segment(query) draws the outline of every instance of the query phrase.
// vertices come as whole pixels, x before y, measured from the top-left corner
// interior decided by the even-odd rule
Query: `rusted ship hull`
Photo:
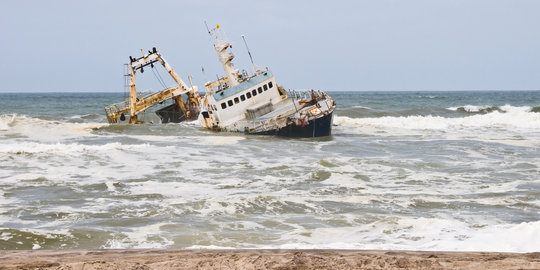
[[[307,124],[303,124],[298,125],[297,123],[293,122],[282,128],[265,131],[263,132],[251,133],[249,134],[262,135],[273,135],[287,137],[301,138],[322,137],[331,135],[333,119],[333,111],[328,114],[316,119],[309,120]]]

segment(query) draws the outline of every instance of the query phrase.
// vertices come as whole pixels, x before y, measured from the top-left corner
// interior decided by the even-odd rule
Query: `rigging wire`
[[[159,71],[160,70],[156,70],[156,72],[160,79],[165,89],[166,88],[167,88],[166,84]]]
[[[166,88],[166,86],[162,78],[159,74],[159,71],[155,71],[154,68],[151,68],[152,71],[154,75],[159,82],[162,86],[164,88]]]

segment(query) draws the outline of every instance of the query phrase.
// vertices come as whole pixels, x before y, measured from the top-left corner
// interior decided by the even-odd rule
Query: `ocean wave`
[[[102,115],[96,114],[86,114],[82,115],[74,115],[69,118],[73,119],[77,119],[78,118],[83,119],[87,119],[98,118],[102,117]]]
[[[462,221],[437,218],[406,218],[391,217],[355,227],[331,228],[319,228],[311,229],[299,228],[284,235],[281,240],[287,243],[280,248],[306,248],[362,249],[407,250],[431,250],[435,251],[442,250],[453,251],[534,252],[538,251],[537,244],[540,240],[540,221],[534,222],[525,222],[518,224],[470,224]]]
[[[16,115],[17,114],[13,114],[11,115],[0,115],[0,131],[6,131],[10,129],[10,125],[15,121]]]
[[[13,154],[25,154],[48,153],[63,153],[67,154],[72,153],[91,152],[98,151],[127,150],[133,150],[154,148],[157,146],[152,146],[148,144],[130,144],[132,145],[122,144],[117,142],[100,145],[87,145],[76,143],[62,144],[64,143],[47,144],[31,142],[26,142],[24,143],[9,143],[0,145],[0,153]]]
[[[427,95],[426,95],[419,95],[415,97],[420,98],[433,99],[440,98],[444,98],[444,96]]]
[[[245,139],[245,137],[235,136],[225,136],[221,135],[223,136],[209,136],[199,137],[199,143],[205,145],[231,145],[236,144],[241,141]]]
[[[403,116],[395,117],[389,116],[374,118],[352,118],[344,116],[336,116],[334,120],[335,125],[341,127],[365,127],[388,128],[393,128],[409,130],[442,130],[472,128],[481,128],[502,127],[511,128],[540,129],[540,114],[532,112],[530,107],[508,107],[502,106],[501,108],[505,113],[495,111],[485,114],[480,114],[458,118],[448,118],[440,116]]]
[[[106,117],[104,115],[96,114],[85,114],[81,115],[75,115],[68,117],[62,119],[64,119],[71,123],[82,123],[90,121],[106,121]]]
[[[488,113],[497,111],[500,112],[536,112],[533,110],[537,107],[523,106],[517,106],[505,105],[501,106],[483,105],[463,105],[465,106],[450,107],[445,109],[452,111],[456,111],[470,113]]]
[[[357,106],[353,106],[352,108],[363,109],[367,110],[371,110],[372,108],[366,106],[356,105]]]
[[[139,227],[131,228],[120,233],[116,233],[112,234],[112,238],[107,240],[105,244],[100,248],[113,249],[140,248],[165,248],[169,247],[175,243],[171,240],[162,235],[164,233],[161,229],[162,226],[167,225],[165,222],[161,224],[153,224]]]
[[[22,115],[13,114],[0,116],[0,130],[6,131],[10,134],[15,134],[39,141],[56,141],[71,138],[79,138],[83,136],[90,136],[93,130],[99,128],[110,125],[106,123],[88,122],[79,123],[59,121],[49,120]]]

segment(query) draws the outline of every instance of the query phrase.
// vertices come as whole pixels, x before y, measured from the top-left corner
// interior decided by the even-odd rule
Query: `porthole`
[[[227,106],[225,102],[221,103],[222,110],[223,108],[224,110]]]
[[[252,91],[252,95],[255,96],[257,95],[257,90],[255,89],[253,90]]]
[[[268,86],[265,84],[264,86],[263,84],[264,91],[267,91],[268,90]]]
[[[233,104],[233,101],[231,100],[228,101],[228,105],[230,108]]]
[[[259,87],[258,89],[258,93],[262,93],[263,89],[262,91],[262,87]]]
[[[272,88],[273,87],[273,83],[271,82],[269,82],[268,85],[269,88]]]
[[[247,92],[246,95],[246,96],[249,100],[251,97],[251,92]]]
[[[245,95],[242,94],[240,97],[241,101],[245,101],[246,99]]]
[[[234,103],[237,104],[240,102],[239,98],[237,97],[235,98],[234,99]]]

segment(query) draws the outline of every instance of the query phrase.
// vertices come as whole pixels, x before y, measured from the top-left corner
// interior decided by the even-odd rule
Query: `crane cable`
[[[159,73],[159,71],[155,71],[154,68],[151,68],[152,71],[154,75],[159,82],[165,90],[165,88],[167,88],[164,82],[164,81]]]

